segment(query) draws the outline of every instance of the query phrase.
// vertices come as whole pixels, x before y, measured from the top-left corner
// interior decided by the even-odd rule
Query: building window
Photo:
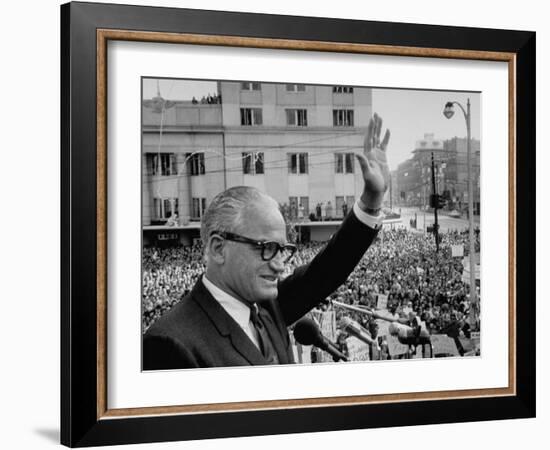
[[[305,92],[305,85],[303,84],[286,84],[286,91],[289,92]]]
[[[199,153],[187,154],[187,162],[189,169],[189,173],[194,176],[201,175],[205,175],[205,162],[204,153]]]
[[[253,126],[262,125],[262,108],[240,108],[241,121],[241,125],[246,126]]]
[[[350,174],[354,173],[354,153],[335,153],[335,167],[336,173]]]
[[[287,125],[292,126],[307,126],[307,109],[286,109]]]
[[[206,198],[197,198],[193,197],[192,200],[192,219],[195,219],[200,220],[203,216],[206,209]]]
[[[294,174],[308,174],[308,153],[293,153],[288,155],[288,161],[289,173]]]
[[[264,152],[243,152],[242,155],[243,170],[243,174],[253,175],[264,174]]]
[[[153,215],[155,219],[160,220],[165,220],[170,218],[174,214],[178,214],[178,198],[153,198]]]
[[[172,153],[157,153],[155,154],[149,153],[146,155],[147,173],[149,175],[154,175],[152,176],[161,175],[165,176],[170,175],[177,175],[176,155]]]
[[[353,87],[347,86],[334,86],[333,89],[333,93],[337,93],[352,94],[354,89]]]
[[[333,126],[343,126],[354,127],[354,111],[347,109],[334,109],[333,112]]]
[[[259,82],[241,82],[241,90],[254,91],[259,91],[261,90],[261,86]]]

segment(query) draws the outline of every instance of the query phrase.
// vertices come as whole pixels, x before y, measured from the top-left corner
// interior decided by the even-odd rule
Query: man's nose
[[[270,267],[275,271],[278,272],[283,272],[284,270],[284,260],[282,255],[279,251],[269,262]]]

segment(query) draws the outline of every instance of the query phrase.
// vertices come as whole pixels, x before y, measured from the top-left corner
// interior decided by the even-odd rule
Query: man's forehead
[[[251,202],[245,207],[244,214],[246,216],[264,216],[269,215],[270,217],[274,217],[281,216],[277,203],[269,197],[261,197]]]
[[[283,232],[286,230],[284,220],[275,202],[268,198],[263,199],[250,203],[243,212],[241,225],[245,230],[270,231],[278,231]]]

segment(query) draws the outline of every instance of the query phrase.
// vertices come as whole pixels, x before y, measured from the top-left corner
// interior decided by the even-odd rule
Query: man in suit
[[[296,248],[286,241],[286,225],[275,200],[255,188],[247,187],[235,187],[218,194],[210,204],[202,220],[201,235],[205,248],[206,271],[190,293],[152,326],[143,337],[143,369],[147,370],[277,364],[288,364],[294,361],[287,328],[344,283],[375,237],[381,225],[380,208],[389,183],[389,171],[385,152],[389,139],[389,129],[380,142],[382,119],[375,114],[368,124],[363,153],[356,155],[362,171],[364,182],[363,193],[339,229],[324,248],[310,263],[295,270],[293,274],[282,279],[285,264],[293,255]]]

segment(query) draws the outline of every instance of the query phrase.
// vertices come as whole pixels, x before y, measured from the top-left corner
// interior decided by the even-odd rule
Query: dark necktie
[[[258,313],[258,308],[256,304],[253,304],[250,309],[250,319],[256,329],[258,333],[260,348],[262,354],[266,360],[267,364],[278,364],[279,361],[268,332]]]

